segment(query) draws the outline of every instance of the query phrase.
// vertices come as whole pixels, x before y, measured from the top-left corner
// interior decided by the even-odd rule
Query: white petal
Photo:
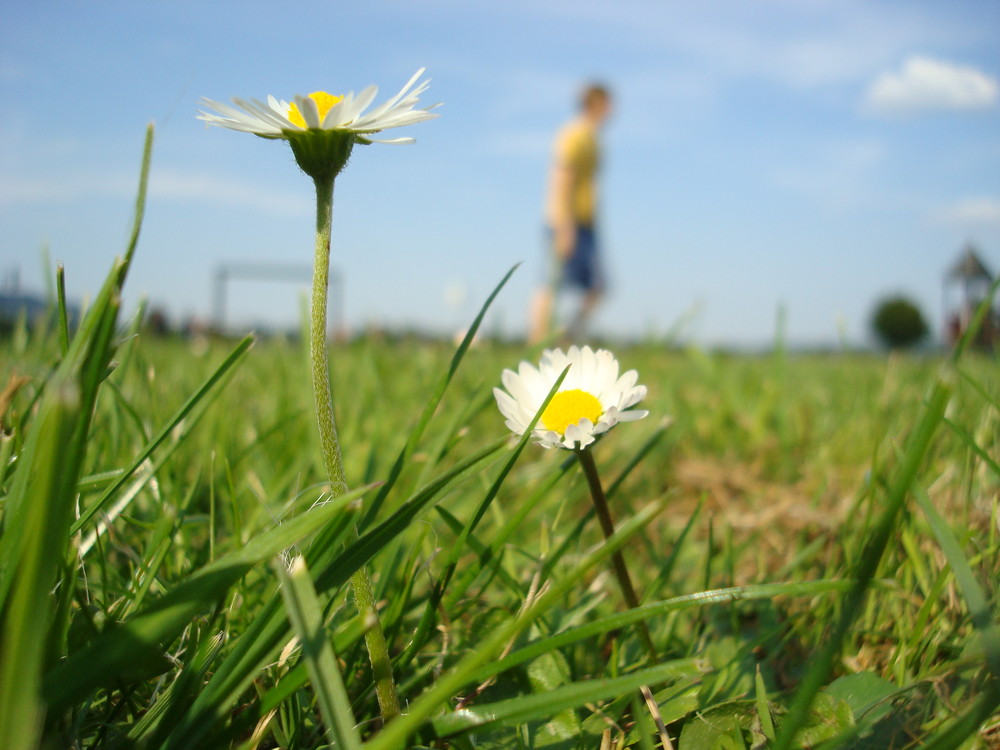
[[[599,420],[606,423],[607,423],[609,427],[612,426],[618,422],[620,417],[620,411],[615,405],[606,410]]]
[[[503,415],[509,418],[518,411],[518,407],[517,402],[509,394],[498,388],[494,388],[493,393],[497,402],[498,407]]]
[[[635,421],[644,418],[649,414],[649,410],[636,410],[630,409],[630,410],[618,412],[617,419],[622,422]]]
[[[371,139],[371,143],[396,145],[411,144],[416,142],[415,138],[411,137],[398,137],[400,138],[386,139]]]
[[[378,92],[378,87],[374,85],[370,85],[361,91],[356,100],[356,105],[360,113],[368,108],[374,100]]]
[[[572,448],[576,446],[582,448],[594,442],[593,436],[586,432],[579,426],[575,424],[572,424],[567,427],[565,434],[565,439],[562,444],[567,447]]]
[[[226,104],[203,98],[202,101],[203,105],[210,107],[225,117],[219,118],[219,116],[208,113],[202,113],[216,119],[246,119],[248,116],[246,112],[238,110]]]
[[[247,132],[266,134],[275,134],[281,132],[277,129],[272,127],[258,116],[248,104],[239,100],[233,101],[242,107],[243,111],[227,105],[203,98],[204,103],[210,106],[220,113],[219,115],[203,112],[199,118],[209,124]]]
[[[597,361],[594,351],[588,346],[581,348],[580,359],[580,370],[579,374],[580,382],[589,386],[595,385],[597,369]],[[586,388],[590,393],[590,388]]]
[[[624,373],[617,381],[613,387],[617,390],[623,392],[627,391],[634,387],[638,379],[638,372],[633,369]]]
[[[383,129],[402,126],[425,120],[437,116],[428,114],[428,110],[439,105],[435,105],[422,110],[414,110],[420,95],[429,87],[429,81],[423,81],[414,91],[407,91],[422,73],[422,68],[410,80],[397,95],[374,109],[370,113],[358,118],[350,127],[357,132],[376,132]]]
[[[397,94],[382,105],[375,111],[380,114],[387,111],[395,106],[406,94],[410,88],[424,72],[426,69],[422,67],[415,72],[408,81]],[[430,81],[425,81],[413,95],[414,99],[428,87]]]
[[[293,124],[286,118],[287,110],[283,113],[276,110],[271,106],[256,100],[246,101],[234,98],[234,102],[251,112],[263,122],[269,124],[278,129],[289,129],[300,130],[298,126]]]
[[[527,388],[519,375],[509,370],[504,370],[501,377],[502,383],[506,389],[522,408],[533,413],[536,411],[542,400],[537,400],[531,390]]]
[[[526,362],[522,362],[519,367],[518,373],[524,387],[528,392],[535,409],[542,403],[548,392],[552,387],[555,378],[545,379],[539,371]]]
[[[509,419],[505,420],[505,424],[511,432],[519,436],[524,434],[525,429],[525,425],[519,423],[519,422]]]
[[[558,447],[562,445],[562,436],[556,432],[548,430],[535,430],[534,434],[538,439],[536,443],[546,448]]]
[[[595,386],[602,395],[613,388],[618,378],[618,373],[619,369],[617,360],[610,351],[602,349],[596,353],[597,370],[595,374]]]
[[[322,128],[328,130],[341,129],[346,125],[354,120],[356,114],[351,106],[351,100],[346,96],[331,107],[323,118],[321,124]]]
[[[318,129],[321,123],[319,116],[318,107],[315,101],[310,97],[296,96],[295,101],[306,125],[306,129]]]
[[[368,86],[357,98],[352,92],[344,97],[342,101],[338,103],[337,117],[338,121],[329,125],[329,127],[336,127],[351,130],[355,132],[378,132],[382,127],[369,128],[365,124],[367,117],[361,115],[368,106],[378,90],[376,86]]]
[[[564,368],[569,368],[559,390],[570,390],[581,389],[586,385],[581,377],[582,373],[581,363],[577,353],[573,356],[568,352],[565,356],[559,368],[554,370],[556,377]]]
[[[547,350],[543,351],[541,358],[540,366],[549,370],[557,374],[566,368],[566,366],[571,364],[567,357],[560,348],[554,350]]]
[[[641,401],[647,394],[647,386],[639,385],[624,393],[619,403],[619,408],[625,409]]]

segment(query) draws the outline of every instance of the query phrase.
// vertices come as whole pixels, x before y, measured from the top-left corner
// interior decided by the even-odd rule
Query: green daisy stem
[[[610,538],[614,533],[615,529],[596,465],[590,450],[586,448],[574,450],[588,483],[597,516],[605,537]],[[632,609],[640,607],[640,601],[634,587],[623,556],[619,549],[612,553],[613,568],[627,605]],[[637,625],[640,637],[653,664],[658,662],[657,650],[645,620],[638,620]]]
[[[343,495],[348,490],[337,432],[329,373],[329,357],[327,343],[327,315],[334,176],[314,178],[317,202],[316,234],[311,305],[311,326],[310,335],[311,373],[324,467],[334,498]],[[387,645],[375,603],[372,586],[366,567],[362,565],[353,575],[351,580],[355,601],[365,626],[365,640],[372,668],[378,702],[384,724],[400,714],[399,700],[393,677]]]
[[[333,192],[333,179],[314,179],[317,199],[316,233],[311,304],[311,327],[310,332],[311,374],[324,467],[334,497],[342,496],[348,491],[334,415],[333,400],[329,374],[329,360],[327,338],[327,316]]]

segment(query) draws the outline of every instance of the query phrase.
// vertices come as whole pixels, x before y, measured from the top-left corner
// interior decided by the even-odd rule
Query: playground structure
[[[268,263],[256,263],[242,261],[219,264],[214,273],[212,309],[212,326],[216,331],[226,332],[228,328],[227,317],[227,303],[230,283],[237,280],[249,280],[271,282],[304,282],[308,285],[311,281],[313,270],[310,265],[272,262]],[[328,312],[328,330],[340,332],[343,326],[343,280],[340,274],[332,268],[329,275],[331,308]]]
[[[967,244],[958,260],[951,266],[945,276],[943,309],[945,317],[945,327],[949,344],[954,344],[966,330],[979,307],[991,293],[994,277],[986,267],[971,244]],[[977,346],[987,348],[1000,343],[1000,315],[990,298],[989,309],[973,344]]]

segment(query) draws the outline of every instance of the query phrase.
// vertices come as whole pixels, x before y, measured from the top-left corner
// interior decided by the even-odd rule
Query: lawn
[[[505,748],[1000,747],[1000,639],[996,588],[1000,575],[1000,379],[995,355],[975,351],[936,356],[775,352],[754,356],[668,348],[663,342],[609,345],[624,369],[637,369],[649,417],[617,425],[588,449],[617,530],[602,534],[579,451],[542,448],[509,432],[492,396],[504,370],[540,354],[517,344],[483,341],[467,347],[410,338],[367,338],[331,344],[330,373],[348,494],[331,493],[320,449],[306,347],[293,341],[157,338],[118,309],[134,242],[76,330],[63,323],[57,303],[47,327],[19,326],[0,342],[0,512],[0,746],[7,748]],[[615,561],[618,552],[634,583],[639,606],[628,605]],[[358,600],[361,575],[371,583],[377,618]],[[387,663],[371,667],[375,634],[384,635]],[[397,693],[402,714],[385,710],[383,688]]]

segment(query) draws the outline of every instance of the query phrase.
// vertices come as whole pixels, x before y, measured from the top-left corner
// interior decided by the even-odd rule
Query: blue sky
[[[524,331],[528,298],[543,276],[542,199],[553,133],[572,113],[579,83],[596,77],[613,87],[617,107],[606,133],[601,228],[612,289],[594,324],[601,331],[632,336],[663,335],[676,326],[695,343],[757,346],[773,341],[778,308],[784,308],[792,343],[866,342],[870,309],[881,295],[902,291],[920,303],[935,329],[940,329],[943,274],[969,240],[994,272],[1000,272],[1000,5],[994,1],[781,0],[681,2],[575,0],[303,2],[0,2],[0,280],[19,268],[22,289],[43,290],[42,247],[65,266],[70,296],[93,295],[126,239],[145,125],[154,120],[157,130],[149,204],[126,306],[146,297],[176,320],[212,314],[212,275],[223,262],[310,264],[313,208],[311,182],[298,171],[285,144],[206,126],[195,118],[201,96],[221,100],[380,87],[380,100],[391,95],[422,65],[433,82],[425,100],[443,102],[438,119],[407,128],[416,145],[359,147],[336,185],[333,266],[344,277],[343,311],[348,325],[418,326],[445,331],[462,327],[510,265],[523,261],[486,325],[511,334]],[[246,281],[231,284],[226,314],[231,322],[295,322],[305,284]]]

